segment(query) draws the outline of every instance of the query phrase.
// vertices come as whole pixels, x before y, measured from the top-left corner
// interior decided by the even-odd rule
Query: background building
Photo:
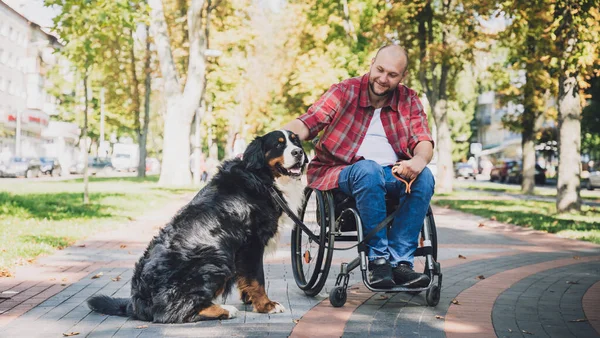
[[[57,63],[54,50],[60,46],[56,38],[0,0],[0,150],[5,158],[9,156],[37,157],[44,156],[63,157],[51,144],[64,142],[63,151],[72,152],[68,147],[74,147],[73,135],[79,135],[79,131],[74,132],[75,125],[69,126],[62,125],[47,132],[50,122],[50,116],[56,113],[56,99],[46,93],[45,88],[48,70]],[[66,135],[58,135],[56,130],[67,130]]]

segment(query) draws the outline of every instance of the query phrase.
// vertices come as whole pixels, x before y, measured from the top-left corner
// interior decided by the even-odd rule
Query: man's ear
[[[254,170],[262,169],[265,165],[265,155],[263,149],[263,141],[261,137],[257,137],[252,141],[246,149],[243,155],[243,160],[247,169]]]

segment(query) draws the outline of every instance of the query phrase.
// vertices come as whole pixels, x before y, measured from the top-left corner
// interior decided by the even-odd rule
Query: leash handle
[[[392,168],[392,174],[395,178],[404,183],[405,183],[405,193],[410,194],[411,192],[411,186],[418,176],[415,177],[411,180],[409,180],[402,176],[396,173],[395,170],[398,166],[400,164],[396,163]]]

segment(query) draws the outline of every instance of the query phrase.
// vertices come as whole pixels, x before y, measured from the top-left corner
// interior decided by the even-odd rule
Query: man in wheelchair
[[[415,288],[428,286],[430,279],[428,275],[413,271],[414,252],[417,248],[419,234],[434,191],[434,177],[426,166],[431,160],[433,153],[433,142],[423,107],[416,92],[400,83],[406,75],[409,54],[399,45],[388,45],[379,49],[371,64],[369,73],[334,84],[305,114],[287,124],[284,128],[295,132],[303,140],[313,139],[323,130],[322,136],[316,144],[315,157],[309,164],[307,174],[309,187],[323,191],[337,188],[354,199],[366,234],[386,218],[385,197],[398,198],[401,207],[389,229],[381,229],[368,242],[369,272],[370,285],[377,288],[390,288],[396,285]]]

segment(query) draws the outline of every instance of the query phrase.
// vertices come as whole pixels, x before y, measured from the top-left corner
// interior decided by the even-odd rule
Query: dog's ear
[[[243,155],[243,160],[247,169],[256,170],[263,168],[265,165],[265,155],[263,149],[263,141],[262,137],[257,137],[252,141],[246,149]]]

